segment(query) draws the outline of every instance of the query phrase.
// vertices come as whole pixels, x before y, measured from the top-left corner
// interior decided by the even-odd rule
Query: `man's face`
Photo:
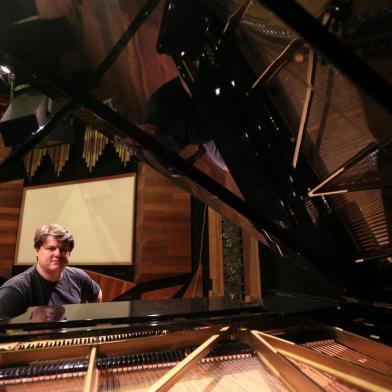
[[[37,259],[39,267],[47,274],[52,276],[56,276],[62,272],[67,264],[69,259],[70,251],[68,245],[60,242],[54,237],[49,235],[46,239],[44,243],[36,252]]]

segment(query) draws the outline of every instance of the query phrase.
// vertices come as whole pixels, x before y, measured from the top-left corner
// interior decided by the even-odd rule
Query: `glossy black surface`
[[[249,304],[223,297],[213,297],[211,298],[177,299],[165,300],[135,301],[125,301],[101,303],[96,303],[41,307],[30,308],[22,315],[9,320],[3,320],[1,323],[5,329],[22,328],[42,328],[46,324],[63,328],[70,326],[87,325],[93,326],[102,323],[110,323],[117,324],[124,323],[149,322],[180,319],[185,317],[190,318],[206,318],[237,314],[244,312],[251,313],[263,311],[262,300]]]
[[[294,146],[293,136],[282,117],[281,110],[270,98],[270,92],[262,85],[255,89],[250,89],[257,77],[246,60],[234,30],[227,27],[227,9],[200,1],[193,1],[192,11],[178,0],[169,0],[167,4],[166,13],[162,25],[158,47],[160,51],[170,54],[176,62],[196,101],[211,137],[218,147],[246,202],[255,212],[255,216],[262,216],[261,225],[254,218],[253,222],[259,230],[268,232],[271,248],[301,269],[306,263],[305,258],[312,264],[314,276],[335,284],[342,295],[381,300],[387,302],[391,300],[391,286],[388,280],[391,275],[391,266],[385,261],[382,268],[374,263],[359,268],[355,262],[360,256],[356,245],[341,216],[337,214],[326,197],[309,199],[308,191],[318,180],[304,156],[300,155],[300,164],[294,169],[292,165]],[[188,43],[183,39],[187,27],[184,21],[191,19],[194,25],[198,17],[199,21],[196,37],[191,37]],[[343,61],[345,70],[363,62],[354,55],[346,55]],[[318,37],[311,41],[318,42],[325,34],[334,42],[338,39],[321,28],[311,31]],[[360,72],[364,75],[368,67],[356,67],[352,80],[357,80]],[[390,87],[386,86],[380,94],[380,102],[384,103]],[[273,10],[284,8],[283,3],[278,3]],[[317,211],[317,220],[310,214],[310,210]],[[325,48],[321,44],[318,48],[321,52]],[[341,51],[343,46],[339,44],[336,49]],[[377,74],[370,70],[371,75],[377,78]],[[269,64],[260,64],[261,70]],[[173,29],[177,31],[179,39],[174,33]]]
[[[202,329],[218,325],[224,326],[245,325],[257,325],[263,329],[274,329],[278,326],[283,327],[286,318],[290,320],[289,315],[301,312],[331,312],[338,307],[337,303],[289,295],[280,294],[248,304],[223,297],[150,301],[129,301],[94,304],[86,304],[31,308],[24,314],[13,319],[0,321],[0,343],[19,341],[39,341],[45,336],[54,339],[60,339],[58,344],[62,344],[61,340],[84,337],[90,339],[92,344],[96,340],[105,337],[105,341],[117,340],[121,335],[123,339],[166,334],[170,332]]]
[[[291,160],[294,147],[291,131],[282,116],[282,110],[269,96],[269,92],[263,85],[251,91],[250,87],[257,77],[246,60],[235,33],[235,26],[228,24],[228,13],[222,1],[208,2],[194,0],[185,2],[170,0],[166,4],[158,45],[158,51],[172,56],[194,97],[211,135],[218,147],[246,201],[241,200],[226,189],[96,99],[86,94],[75,95],[76,87],[47,76],[30,64],[19,64],[37,87],[48,87],[60,94],[71,98],[70,103],[57,114],[54,119],[19,146],[14,151],[1,165],[4,175],[34,146],[48,133],[55,122],[77,104],[81,104],[117,129],[108,132],[108,136],[130,137],[154,156],[173,178],[180,173],[247,217],[261,233],[266,233],[272,249],[290,263],[307,272],[307,279],[312,279],[312,275],[336,288],[336,296],[346,295],[389,302],[391,295],[391,262],[355,264],[360,255],[358,249],[341,216],[337,215],[328,198],[308,199],[307,192],[320,181],[307,160],[303,156],[296,170],[292,169]],[[118,304],[118,311],[113,307],[113,318],[121,320],[138,314]],[[18,49],[0,35],[0,43],[5,52],[18,58]],[[108,57],[101,65],[93,79],[99,78],[107,68],[106,61],[113,61]],[[90,311],[77,315],[84,320],[89,319]],[[309,204],[317,213],[317,219],[311,217]],[[390,255],[391,248],[383,249],[382,257]],[[145,6],[151,11],[156,2],[152,1]],[[188,311],[199,313],[196,308]],[[260,69],[268,64],[262,63]],[[145,314],[139,317],[149,317]]]
[[[294,146],[290,139],[290,134],[276,109],[264,90],[249,93],[249,88],[256,77],[242,55],[234,35],[223,33],[224,25],[204,3],[195,1],[194,6],[199,8],[197,15],[203,15],[201,24],[208,20],[209,26],[199,31],[204,33],[204,46],[199,45],[198,60],[198,71],[193,76],[194,82],[189,85],[195,98],[212,137],[221,152],[247,203],[264,219],[258,229],[267,231],[272,237],[278,238],[277,244],[272,238],[271,245],[292,260],[298,252],[315,263],[323,266],[324,273],[329,273],[331,279],[338,281],[345,272],[340,259],[346,256],[342,245],[333,241],[325,222],[319,222],[315,226],[305,207],[303,199],[307,191],[307,182],[300,173],[294,176],[290,160]],[[183,65],[184,59],[193,64],[195,57],[195,49],[193,45],[189,52],[183,41],[175,41],[174,34],[168,33],[171,24],[177,29],[183,25],[179,22],[196,16],[188,10],[178,1],[171,1],[168,5],[158,48],[171,54],[187,80],[187,70]],[[342,240],[348,240],[347,234]],[[339,230],[344,233],[344,227]]]
[[[310,312],[306,311],[298,315],[299,317],[310,318],[323,324],[335,326],[375,341],[392,346],[392,309],[387,309],[379,307],[375,307],[370,304],[352,304],[344,306],[338,306],[327,309],[314,310]]]

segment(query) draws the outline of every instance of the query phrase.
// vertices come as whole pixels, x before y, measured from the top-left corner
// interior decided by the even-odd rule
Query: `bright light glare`
[[[0,65],[0,69],[3,73],[8,74],[12,73],[11,72],[11,71],[8,67],[4,65]]]

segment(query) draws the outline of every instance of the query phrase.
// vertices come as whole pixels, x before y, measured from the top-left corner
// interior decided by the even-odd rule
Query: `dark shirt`
[[[77,268],[67,266],[63,272],[61,280],[54,282],[48,281],[41,276],[35,266],[11,278],[0,287],[0,319],[12,318],[23,313],[31,306],[47,306],[67,304],[76,304],[89,301],[94,301],[98,296],[100,289],[99,285],[95,282],[83,271]]]

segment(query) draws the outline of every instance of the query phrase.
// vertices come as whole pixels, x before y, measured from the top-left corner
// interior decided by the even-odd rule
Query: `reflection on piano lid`
[[[390,227],[391,223],[390,182],[386,179],[391,175],[390,136],[387,125],[392,121],[390,104],[392,59],[388,43],[390,36],[390,4],[386,2],[374,8],[355,1],[349,11],[342,3],[317,2],[305,5],[318,19],[318,23],[293,2],[242,2],[242,7],[235,1],[219,2],[219,6],[197,1],[189,9],[179,1],[172,0],[166,7],[158,43],[158,50],[173,57],[197,103],[213,139],[233,176],[246,203],[251,206],[256,228],[267,231],[271,247],[291,261],[307,258],[340,285],[343,295],[390,303],[392,290],[391,247]],[[189,41],[184,38],[192,18],[200,20]],[[368,78],[381,88],[376,91],[367,89],[363,80]],[[378,20],[377,29],[373,33],[367,23],[374,25]],[[367,39],[360,41],[365,30]],[[293,29],[302,33],[301,38]]]
[[[392,349],[378,342],[391,343],[390,315],[392,268],[390,175],[391,171],[390,131],[391,75],[391,2],[300,1],[314,18],[292,1],[170,0],[163,4],[153,0],[127,2],[66,2],[56,2],[56,12],[67,14],[76,37],[86,31],[88,9],[97,18],[102,7],[115,7],[116,12],[133,20],[128,28],[83,85],[62,71],[53,75],[60,58],[46,65],[22,51],[26,39],[36,46],[37,36],[10,35],[15,26],[0,22],[0,48],[28,82],[46,94],[71,98],[70,102],[56,113],[51,120],[25,140],[0,165],[1,174],[5,179],[25,154],[47,136],[62,118],[81,104],[110,139],[131,137],[140,147],[139,158],[252,232],[285,260],[278,265],[296,265],[303,275],[317,277],[335,287],[342,298],[354,297],[350,304],[279,295],[249,305],[226,299],[210,299],[68,305],[55,309],[32,309],[22,316],[0,323],[0,385],[8,390],[37,389],[100,391],[114,390],[225,389],[320,391],[392,390]],[[128,68],[127,56],[117,57],[149,16],[155,29],[161,20],[157,51],[171,55],[196,103],[207,128],[239,189],[235,194],[131,123],[127,118],[141,100],[125,101],[136,80],[120,79],[121,70]],[[87,93],[98,83],[111,91],[127,110],[114,111]],[[109,83],[101,83],[102,77],[116,60],[120,66],[110,74]],[[333,324],[359,331],[367,339],[325,324]],[[136,74],[139,83],[148,79],[144,72]],[[92,46],[102,44],[95,34]],[[300,311],[305,318],[289,316]],[[110,30],[105,22],[100,31]],[[308,319],[326,321],[323,325]]]
[[[116,60],[127,68],[126,56],[117,56],[157,5],[158,1],[148,1],[134,13],[135,2],[126,10],[135,17],[116,45],[95,70],[84,85],[72,85],[72,79],[45,74],[37,59],[31,61],[19,51],[22,45],[9,35],[7,25],[1,26],[0,47],[35,88],[72,99],[50,121],[13,150],[0,166],[5,177],[27,152],[47,136],[61,118],[81,105],[105,126],[99,127],[111,138],[131,138],[140,146],[139,157],[207,203],[256,234],[256,238],[268,245],[289,263],[297,265],[299,270],[309,271],[338,287],[340,296],[383,306],[391,301],[392,265],[390,176],[391,172],[390,101],[391,60],[390,43],[391,5],[387,1],[369,5],[355,0],[350,9],[345,2],[302,2],[315,18],[295,6],[294,1],[275,1],[274,14],[267,10],[271,2],[180,0],[170,0],[156,12],[162,17],[157,48],[172,57],[194,99],[209,132],[239,189],[235,194],[131,123],[128,119],[87,93]],[[84,5],[77,9],[81,18],[72,21],[75,31],[82,32]],[[113,319],[123,322],[138,313],[118,314],[113,306]],[[110,86],[129,86],[126,82],[111,74]],[[294,15],[300,16],[307,29],[302,29]],[[126,107],[133,111],[132,102],[124,102]],[[290,18],[284,8],[295,11]],[[78,315],[84,322],[89,316]],[[293,29],[300,30],[301,37]],[[199,312],[189,309],[190,314]]]
[[[80,322],[80,326],[93,326],[99,323],[113,324],[161,321],[179,319],[185,316],[189,318],[220,317],[227,315],[238,314],[243,312],[252,313],[264,311],[262,299],[248,304],[241,301],[224,297],[214,297],[210,298],[176,299],[167,300],[125,301],[55,306],[45,306],[30,308],[23,314],[12,319],[2,321],[1,325],[5,330],[25,328],[30,329],[41,329],[47,324],[64,328],[69,324],[76,325]],[[311,301],[306,307],[304,302],[304,309],[310,308]]]

